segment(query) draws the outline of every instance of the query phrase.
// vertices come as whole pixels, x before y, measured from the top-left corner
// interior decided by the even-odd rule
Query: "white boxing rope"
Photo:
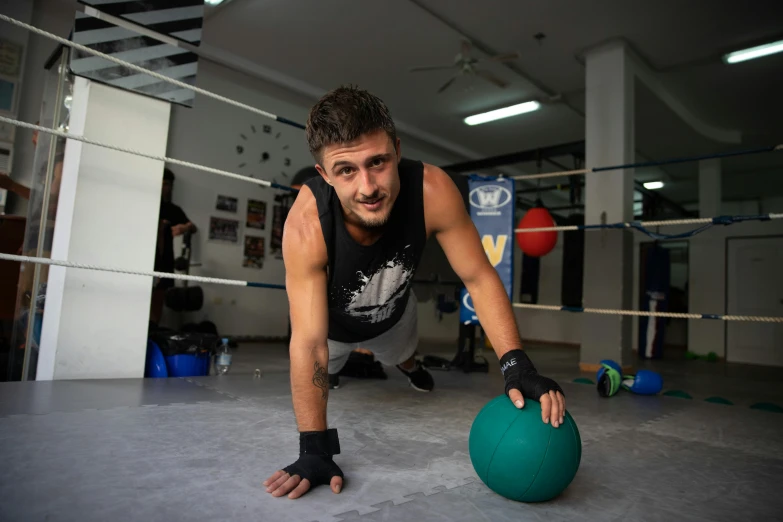
[[[154,160],[186,167],[252,183],[265,187],[281,189],[295,190],[291,188],[264,180],[202,165],[173,158],[153,155],[124,147],[109,144],[86,138],[82,136],[24,122],[3,116],[0,116],[0,122],[8,123],[15,126],[29,129],[44,133],[93,145]]]
[[[232,286],[240,286],[262,288],[285,289],[284,285],[217,278],[200,276],[151,271],[132,270],[89,264],[77,263],[68,261],[37,257],[0,253],[0,260],[14,261],[24,263],[30,263],[81,269],[92,270],[133,275],[154,277],[164,279],[171,279]]]
[[[565,311],[575,313],[586,313],[608,315],[619,315],[643,317],[653,317],[687,319],[707,319],[727,321],[761,322],[770,323],[783,323],[783,317],[755,316],[711,314],[682,313],[626,310],[573,307],[522,303],[512,303],[513,307],[525,309],[531,309],[551,311]]]
[[[762,221],[778,219],[783,219],[783,213],[767,213],[769,214],[751,215],[719,216],[708,218],[677,219],[669,220],[647,221],[638,221],[608,224],[574,225],[546,227],[524,228],[515,228],[514,233],[524,233],[554,231],[596,230],[605,229],[639,228],[661,226],[694,225],[710,225],[714,224],[729,225],[735,223],[746,221]]]
[[[234,286],[276,289],[285,289],[284,285],[206,277],[150,271],[132,270],[37,257],[0,253],[0,260],[14,261],[24,263],[33,263],[71,268],[83,269],[152,277]],[[684,313],[602,309],[519,303],[512,303],[513,308],[534,309],[550,311],[565,311],[575,313],[588,313],[610,315],[642,316],[690,319],[711,319],[715,320],[778,323],[783,323],[783,317],[750,316]]]

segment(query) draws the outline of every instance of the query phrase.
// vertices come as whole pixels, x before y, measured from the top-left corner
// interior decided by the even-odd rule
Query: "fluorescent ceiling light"
[[[220,4],[225,0],[205,0],[205,3],[209,5],[215,6]]]
[[[476,125],[525,113],[531,112],[540,109],[540,103],[533,101],[527,102],[483,113],[470,116],[464,119],[464,122],[468,125]]]
[[[661,181],[654,181],[652,182],[646,182],[643,184],[644,188],[648,189],[649,190],[655,190],[660,189],[664,187],[664,183]]]
[[[731,64],[749,60],[781,52],[783,52],[783,40],[775,42],[727,54],[723,57],[725,62]]]

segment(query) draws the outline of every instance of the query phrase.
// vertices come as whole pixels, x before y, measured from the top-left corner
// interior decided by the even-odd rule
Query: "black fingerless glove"
[[[505,380],[505,392],[507,396],[510,389],[517,389],[522,393],[523,397],[535,400],[539,400],[541,396],[551,391],[556,391],[563,392],[560,386],[552,379],[539,375],[532,362],[524,351],[519,349],[508,351],[500,360],[500,367]]]
[[[295,462],[282,470],[292,475],[298,475],[303,479],[307,479],[312,487],[324,484],[328,485],[334,476],[344,477],[342,470],[332,461],[332,456],[340,453],[339,441],[336,428],[323,431],[300,432],[300,458]]]

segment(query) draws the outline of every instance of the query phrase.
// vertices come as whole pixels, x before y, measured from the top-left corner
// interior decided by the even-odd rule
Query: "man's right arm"
[[[291,380],[293,403],[299,432],[327,430],[328,369],[328,348],[327,344],[328,324],[326,258],[325,246],[316,214],[314,223],[308,219],[306,207],[302,212],[297,212],[287,220],[283,238],[283,253],[286,271],[286,289],[289,301],[292,334],[290,344]]]
[[[300,442],[299,460],[275,473],[265,481],[266,491],[275,496],[287,495],[291,498],[298,498],[314,486],[328,483],[334,493],[340,493],[343,481],[343,473],[331,457],[339,451],[334,430],[327,430],[328,369],[328,313],[326,264],[328,260],[314,199],[308,189],[302,189],[286,220],[283,238],[283,253],[286,270],[286,288],[289,300],[291,327],[290,355],[292,395]]]

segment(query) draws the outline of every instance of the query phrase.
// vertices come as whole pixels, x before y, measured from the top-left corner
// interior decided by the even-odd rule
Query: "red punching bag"
[[[557,240],[557,231],[549,231],[527,232],[517,232],[516,235],[517,242],[523,252],[527,255],[533,257],[541,257],[547,254],[555,247]],[[517,226],[518,229],[543,228],[554,227],[556,224],[550,213],[539,201],[537,206],[527,211]]]

